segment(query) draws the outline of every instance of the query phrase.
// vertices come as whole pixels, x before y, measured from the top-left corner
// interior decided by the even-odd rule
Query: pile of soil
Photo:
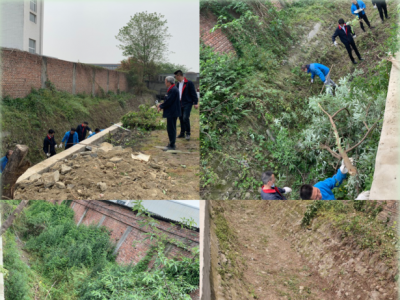
[[[171,168],[180,170],[184,167],[172,161],[155,157],[151,157],[148,162],[133,159],[132,155],[137,153],[130,148],[124,149],[120,146],[114,146],[108,143],[103,143],[98,147],[93,146],[92,151],[82,152],[74,155],[69,159],[59,162],[51,168],[50,172],[40,175],[36,174],[19,183],[14,195],[14,199],[38,199],[49,200],[56,199],[60,200],[75,199],[90,200],[99,199],[103,200],[128,199],[145,199],[149,200],[156,199],[198,199],[198,192],[188,189],[187,186],[167,173]]]

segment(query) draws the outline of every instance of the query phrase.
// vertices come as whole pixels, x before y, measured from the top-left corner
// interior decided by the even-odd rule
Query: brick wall
[[[60,90],[72,93],[73,73],[73,69],[70,62],[60,60],[52,58],[46,58],[47,62],[47,76],[48,80],[52,82],[55,86],[57,90]]]
[[[41,80],[42,60],[42,56],[35,55],[17,50],[6,50],[2,49],[1,54],[2,80],[1,79],[2,87],[2,96],[9,95],[14,98],[23,97],[30,93],[32,87],[37,89],[41,87]]]
[[[210,31],[217,23],[217,17],[211,13],[203,10],[200,14],[200,37],[204,44],[213,48],[215,52],[232,53],[236,53],[231,43],[221,29],[217,29],[211,34]]]
[[[48,57],[33,54],[15,49],[1,48],[2,92],[3,97],[7,95],[13,98],[21,98],[27,96],[30,92],[32,88],[38,89],[44,86],[45,80],[50,80],[58,90],[64,91],[75,94],[82,93],[90,94],[94,91],[95,95],[100,95],[100,87],[105,91],[110,91],[117,92],[118,90],[128,92],[129,89],[125,73],[104,69],[83,64],[70,62]],[[95,83],[93,87],[93,75]]]

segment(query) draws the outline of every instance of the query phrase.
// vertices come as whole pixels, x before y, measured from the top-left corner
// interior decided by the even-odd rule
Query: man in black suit
[[[192,81],[188,80],[183,76],[183,72],[181,70],[177,70],[174,74],[177,81],[177,87],[179,91],[180,100],[181,104],[181,115],[179,118],[181,126],[181,131],[178,138],[186,138],[186,140],[190,140],[191,129],[190,126],[190,114],[193,104],[196,110],[198,107],[198,98],[196,90],[194,85]]]
[[[167,95],[165,101],[157,106],[158,111],[163,110],[163,118],[167,118],[167,130],[169,139],[169,143],[165,149],[163,149],[164,151],[171,150],[175,150],[176,148],[175,144],[176,138],[176,125],[177,119],[181,113],[181,107],[179,99],[179,91],[175,84],[175,79],[171,76],[167,76],[165,80],[165,84],[167,88]]]
[[[335,46],[337,46],[337,42],[335,40],[338,35],[340,39],[345,46],[350,58],[353,63],[354,64],[358,64],[357,63],[352,55],[352,49],[354,50],[360,61],[364,60],[361,56],[358,50],[354,41],[352,33],[352,29],[350,25],[346,25],[343,19],[340,19],[338,28],[336,29],[334,34],[332,37],[332,42],[333,42]]]
[[[389,19],[387,11],[387,5],[385,0],[372,0],[372,5],[373,3],[374,7],[378,9],[380,17],[382,21],[383,24],[384,22],[384,14],[387,20],[388,19]]]
[[[78,138],[79,142],[80,142],[85,139],[88,131],[89,131],[89,135],[93,133],[92,132],[90,128],[88,126],[88,122],[83,122],[82,124],[78,125],[76,131],[78,134]]]
[[[55,131],[52,129],[51,128],[48,132],[48,133],[44,140],[43,145],[43,150],[47,157],[48,158],[56,154],[56,152],[55,148],[57,148],[57,144],[54,138]]]

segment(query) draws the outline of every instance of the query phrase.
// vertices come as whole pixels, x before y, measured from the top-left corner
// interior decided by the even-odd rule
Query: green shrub
[[[156,109],[152,108],[148,105],[139,105],[139,111],[135,112],[130,112],[122,117],[121,121],[122,121],[124,127],[129,128],[140,128],[148,130],[165,129],[165,124],[162,120],[161,116]]]
[[[5,234],[3,234],[3,241],[4,249],[3,255],[4,268],[9,271],[4,280],[5,286],[5,298],[8,300],[27,300],[31,299],[30,294],[29,280],[28,275],[30,271],[27,265],[21,260],[20,256],[20,252],[17,247],[14,234],[12,234],[10,230],[7,230]]]

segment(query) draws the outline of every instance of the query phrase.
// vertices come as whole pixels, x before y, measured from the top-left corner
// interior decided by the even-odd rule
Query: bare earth
[[[61,173],[56,183],[47,188],[42,179],[47,173],[40,178],[21,182],[14,195],[14,199],[32,199],[55,200],[80,199],[104,200],[127,199],[156,200],[181,199],[190,200],[199,199],[199,180],[198,176],[199,168],[199,120],[198,113],[196,112],[191,115],[192,133],[191,140],[177,139],[177,150],[189,153],[168,153],[154,146],[166,146],[168,142],[167,130],[158,130],[143,134],[134,130],[130,132],[121,130],[112,136],[110,141],[115,147],[105,152],[94,146],[92,151],[87,151],[74,156],[70,159],[57,163],[49,173],[59,172]],[[132,154],[139,152],[152,156],[149,162],[139,161],[132,159]],[[62,175],[62,164],[71,169]],[[178,120],[178,134],[180,129]]]

